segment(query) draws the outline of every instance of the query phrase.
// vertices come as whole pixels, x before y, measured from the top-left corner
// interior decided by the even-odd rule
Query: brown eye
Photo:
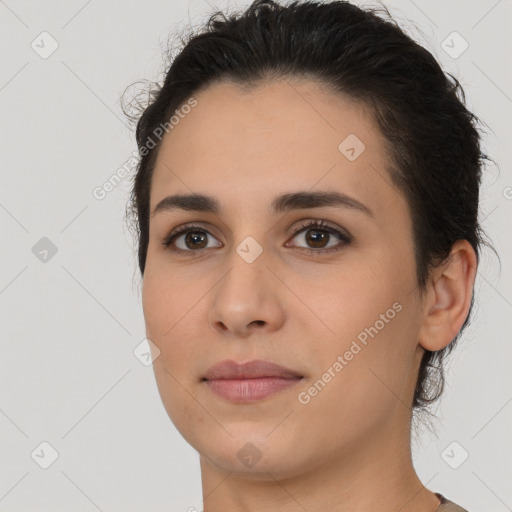
[[[214,238],[210,233],[200,226],[185,226],[176,231],[175,230],[162,242],[165,247],[169,248],[173,245],[172,250],[184,252],[192,252],[208,248],[222,246],[222,244],[216,245],[209,245],[208,237]]]
[[[299,238],[305,245],[301,248],[313,253],[319,253],[339,250],[352,241],[351,236],[327,225],[322,221],[314,221],[306,224],[296,231],[293,238]],[[336,243],[336,237],[338,240]]]
[[[331,238],[331,233],[326,233],[325,231],[315,230],[310,229],[305,232],[306,233],[305,238],[306,242],[316,248],[324,248],[326,244]]]
[[[207,247],[207,236],[208,236],[205,232],[195,231],[190,231],[185,234],[184,239],[184,243],[187,248],[192,249],[201,249]]]

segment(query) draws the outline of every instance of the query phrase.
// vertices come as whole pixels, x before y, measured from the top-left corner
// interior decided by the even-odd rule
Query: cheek
[[[378,316],[389,311],[386,301],[382,301],[383,308],[376,304],[363,312],[351,305],[338,315],[337,336],[331,336],[316,347],[314,355],[316,372],[312,375],[300,398],[302,404],[299,408],[303,415],[303,420],[314,431],[324,432],[324,437],[331,438],[333,444],[349,444],[357,439],[375,434],[394,418],[395,413],[403,414],[409,401],[406,392],[414,350],[414,346],[409,328],[410,314],[406,305],[398,312],[389,313],[388,324]],[[366,325],[361,326],[360,320],[364,318]]]
[[[313,288],[298,290],[298,294],[306,297],[314,312],[323,321],[317,323],[325,336],[320,337],[315,345],[316,372],[311,381],[318,379],[333,382],[326,385],[330,391],[324,395],[326,408],[330,400],[341,405],[335,414],[341,417],[348,411],[355,413],[360,410],[363,417],[370,410],[384,410],[394,406],[403,392],[409,375],[416,345],[418,327],[414,302],[414,294],[410,293],[414,281],[413,268],[394,266],[381,257],[379,263],[371,265],[361,261],[361,266],[351,266],[350,271],[343,271]],[[330,379],[329,371],[337,376]],[[324,401],[319,399],[317,405]]]
[[[173,384],[171,376],[175,377],[180,383],[187,384],[193,378],[191,363],[197,359],[198,351],[197,345],[191,341],[195,338],[191,334],[200,321],[198,317],[201,307],[198,303],[197,291],[189,284],[180,279],[180,272],[160,272],[154,271],[154,267],[149,266],[145,273],[142,294],[142,301],[146,331],[146,336],[160,349],[160,356],[157,362],[161,367],[162,372],[167,372],[167,377],[162,373],[156,375],[170,380],[169,384]]]
[[[194,398],[197,386],[197,376],[195,372],[194,362],[200,359],[200,347],[191,342],[191,326],[197,325],[199,310],[195,291],[180,281],[179,273],[167,274],[154,271],[154,267],[148,266],[144,276],[142,299],[147,336],[158,348],[160,352],[159,357],[152,362],[158,388],[163,404],[170,419],[188,441],[192,425],[199,425],[205,421],[203,412]]]
[[[392,305],[402,297],[400,282],[393,281],[388,277],[384,277],[377,265],[360,261],[359,264],[347,264],[326,276],[316,276],[314,280],[309,275],[307,280],[297,280],[294,287],[294,291],[299,298],[303,298],[313,315],[307,315],[313,323],[315,315],[320,327],[325,326],[324,333],[334,340],[341,340],[339,348],[343,348],[343,344],[348,340],[357,337],[361,332],[364,339],[365,329],[369,328],[379,321],[378,327],[381,327],[380,316],[390,310],[384,320],[391,320],[385,324],[386,328],[397,314]],[[302,275],[306,274],[305,270]]]
[[[147,331],[155,338],[156,342],[162,341],[180,328],[180,320],[193,306],[192,298],[188,298],[190,286],[183,283],[179,272],[173,271],[166,265],[159,262],[158,258],[150,256],[149,251],[142,287],[142,303],[145,322]]]

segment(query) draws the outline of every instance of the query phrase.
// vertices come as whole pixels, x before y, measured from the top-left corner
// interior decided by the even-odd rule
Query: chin
[[[199,453],[204,462],[224,471],[247,475],[251,475],[256,479],[267,480],[272,477],[279,478],[289,478],[304,472],[308,464],[307,457],[303,450],[304,446],[299,440],[294,441],[284,429],[278,437],[275,432],[269,435],[275,425],[268,429],[266,425],[259,430],[255,428],[253,424],[247,423],[246,427],[240,425],[234,429],[232,424],[228,430],[234,437],[230,437],[224,430],[214,437],[196,432],[197,440],[189,439],[190,443]]]

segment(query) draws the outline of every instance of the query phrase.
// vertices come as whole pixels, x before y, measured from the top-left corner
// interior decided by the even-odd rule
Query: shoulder
[[[441,503],[435,512],[468,512],[468,511],[450,500],[445,497],[439,493],[435,493],[438,498],[439,498]]]

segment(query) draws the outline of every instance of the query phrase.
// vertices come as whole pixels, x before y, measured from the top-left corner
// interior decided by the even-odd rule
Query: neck
[[[383,512],[435,512],[440,502],[435,494],[423,486],[413,467],[410,448],[410,428],[397,433],[394,421],[389,426],[367,435],[342,452],[334,452],[317,467],[298,468],[293,476],[274,473],[271,469],[243,473],[231,471],[218,467],[202,456],[200,460],[202,483],[204,512],[267,512],[278,508],[282,512],[312,512],[328,510],[332,512],[368,512],[376,510]]]

